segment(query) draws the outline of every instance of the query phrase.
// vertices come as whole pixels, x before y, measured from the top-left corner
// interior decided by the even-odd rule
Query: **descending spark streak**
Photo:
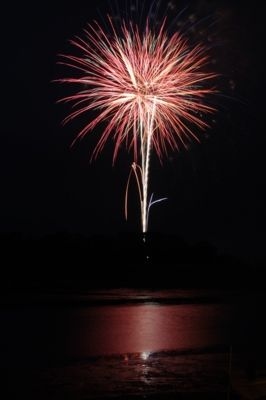
[[[147,222],[149,218],[149,216],[150,208],[155,204],[159,203],[163,201],[167,200],[167,198],[162,198],[155,200],[153,200],[153,192],[152,195],[151,195],[147,211]]]
[[[147,144],[143,141],[141,142],[141,146],[143,145],[144,148],[142,160],[143,165],[142,166],[143,175],[142,179],[143,191],[143,199],[141,208],[142,214],[142,225],[144,234],[148,228],[148,211],[147,206],[148,190],[149,168],[150,156],[153,131],[154,119],[156,107],[156,98],[154,96],[152,109],[151,114],[148,119],[147,136]]]
[[[120,147],[123,142],[134,149],[134,160],[132,167],[138,186],[141,208],[142,231],[147,232],[149,209],[154,202],[148,200],[149,169],[151,152],[153,148],[161,161],[169,146],[173,150],[187,145],[192,139],[199,140],[192,130],[192,124],[203,130],[209,126],[202,118],[202,113],[211,113],[216,110],[204,100],[207,95],[214,93],[215,89],[207,84],[217,75],[203,70],[209,58],[200,44],[191,49],[186,40],[177,32],[168,37],[165,27],[165,19],[158,31],[152,30],[148,18],[143,32],[132,23],[122,23],[120,33],[115,28],[110,17],[111,35],[107,34],[96,22],[85,29],[86,39],[78,38],[70,42],[83,54],[79,56],[69,55],[62,55],[62,63],[75,70],[81,75],[58,80],[61,82],[82,85],[82,89],[73,95],[64,98],[60,101],[73,102],[74,109],[63,122],[67,122],[93,110],[97,112],[96,116],[86,124],[76,138],[81,138],[94,129],[98,124],[105,123],[103,132],[93,152],[95,158],[103,148],[108,138],[112,135],[115,143],[114,148],[113,163],[116,158]],[[126,189],[125,212],[127,217],[128,188],[131,172]]]

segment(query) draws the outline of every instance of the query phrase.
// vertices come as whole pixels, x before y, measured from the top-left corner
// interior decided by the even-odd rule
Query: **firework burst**
[[[153,148],[161,161],[169,148],[173,150],[186,147],[191,140],[199,140],[192,127],[203,130],[209,126],[201,115],[214,112],[214,108],[206,102],[208,95],[216,91],[209,83],[217,74],[205,71],[208,58],[204,46],[198,45],[191,48],[185,38],[178,31],[171,36],[167,34],[165,19],[158,30],[153,30],[149,18],[143,31],[133,23],[122,22],[120,29],[116,29],[110,17],[108,17],[110,27],[109,32],[105,32],[98,23],[88,25],[83,38],[78,37],[70,43],[79,50],[80,56],[62,55],[62,62],[77,73],[59,81],[64,83],[77,84],[82,88],[74,94],[59,101],[73,102],[73,110],[64,122],[72,120],[83,114],[90,116],[92,110],[96,111],[96,116],[88,121],[76,138],[83,137],[101,123],[105,124],[102,134],[92,154],[95,158],[101,151],[109,137],[114,138],[114,162],[122,143],[133,149],[133,160],[131,174],[136,177],[140,197],[142,229],[145,233],[148,228],[148,218],[151,205],[164,199],[154,200],[148,193],[150,156]],[[125,203],[127,216],[127,185]]]

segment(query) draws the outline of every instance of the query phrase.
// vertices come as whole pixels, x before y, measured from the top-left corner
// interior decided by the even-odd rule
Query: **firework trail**
[[[67,122],[92,111],[96,111],[96,116],[86,124],[76,138],[82,138],[99,124],[104,123],[105,127],[93,153],[93,157],[97,156],[102,150],[109,136],[114,139],[114,147],[113,162],[116,159],[119,149],[123,142],[133,150],[134,159],[126,190],[125,209],[127,217],[128,189],[130,177],[135,175],[140,198],[142,231],[147,232],[150,206],[164,199],[153,200],[153,196],[149,197],[149,175],[150,157],[153,149],[161,161],[168,148],[175,150],[183,146],[186,147],[191,140],[200,140],[192,130],[193,126],[203,130],[208,127],[201,115],[215,111],[206,101],[208,95],[216,91],[209,83],[217,74],[205,71],[208,58],[204,46],[198,45],[191,48],[185,38],[178,31],[169,37],[166,28],[166,20],[163,21],[159,29],[152,29],[151,22],[148,17],[143,31],[132,22],[123,22],[118,30],[108,16],[109,32],[105,31],[96,21],[84,31],[84,38],[78,37],[70,42],[78,51],[80,55],[61,55],[62,63],[76,72],[76,76],[58,80],[61,82],[81,85],[81,90],[59,101],[73,102],[73,110],[63,122]]]

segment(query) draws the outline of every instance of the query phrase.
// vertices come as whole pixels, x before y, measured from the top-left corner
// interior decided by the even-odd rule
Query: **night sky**
[[[76,121],[63,127],[61,121],[70,111],[69,105],[56,104],[56,100],[68,93],[66,88],[51,82],[62,76],[62,68],[57,63],[59,53],[71,53],[71,48],[67,40],[81,34],[85,25],[95,17],[101,21],[115,2],[89,0],[85,2],[74,1],[70,4],[39,2],[31,4],[24,2],[10,2],[1,8],[1,24],[4,29],[1,46],[2,89],[1,136],[0,156],[1,168],[0,229],[1,233],[14,232],[36,236],[59,232],[80,233],[86,235],[141,231],[137,192],[133,186],[130,191],[129,220],[125,221],[123,213],[125,188],[133,155],[123,148],[116,163],[112,168],[113,142],[109,143],[96,161],[90,162],[91,154],[101,131],[97,130],[80,142],[70,148],[73,139],[83,125],[84,120]],[[221,94],[214,99],[219,110],[213,119],[211,128],[202,136],[201,144],[193,143],[189,151],[170,153],[161,166],[155,155],[152,159],[150,187],[157,197],[168,197],[167,201],[153,208],[150,217],[150,231],[175,234],[192,243],[207,240],[219,249],[252,260],[264,258],[265,238],[265,148],[266,143],[265,126],[265,65],[263,61],[265,42],[265,2],[195,0],[190,2],[188,7],[180,17],[180,26],[191,38],[208,44],[213,63],[213,69],[222,75],[215,82]],[[184,1],[172,0],[171,17],[186,6]],[[190,22],[190,28],[184,23],[187,17]]]

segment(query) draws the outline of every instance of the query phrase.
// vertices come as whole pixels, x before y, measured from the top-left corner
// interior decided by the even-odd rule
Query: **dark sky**
[[[122,150],[116,164],[112,168],[112,154],[113,144],[109,143],[96,161],[90,164],[90,156],[99,133],[95,132],[70,149],[70,145],[82,124],[77,121],[62,128],[61,122],[70,110],[67,105],[55,105],[56,101],[65,91],[50,81],[61,76],[62,71],[56,63],[58,53],[71,52],[68,42],[75,35],[80,35],[87,21],[97,16],[101,20],[114,2],[88,0],[87,2],[74,1],[70,4],[43,2],[17,4],[12,1],[1,9],[1,24],[4,29],[1,46],[2,88],[1,138],[1,168],[0,231],[40,235],[50,232],[66,231],[86,234],[105,233],[110,234],[125,231],[140,231],[139,206],[136,192],[133,187],[130,192],[129,221],[125,221],[123,213],[125,188],[132,158],[126,150]],[[246,258],[263,258],[265,245],[265,143],[265,66],[263,62],[265,43],[265,2],[245,2],[195,0],[191,2],[180,18],[181,29],[191,38],[208,43],[213,61],[213,68],[223,75],[216,81],[221,93],[215,100],[219,109],[212,126],[199,144],[193,144],[190,150],[172,153],[164,161],[162,167],[153,156],[151,168],[151,190],[159,197],[167,196],[168,200],[152,209],[150,219],[150,230],[176,234],[191,242],[207,240],[217,246],[220,251],[226,250]],[[173,7],[172,16],[185,7],[185,1],[172,0]]]

